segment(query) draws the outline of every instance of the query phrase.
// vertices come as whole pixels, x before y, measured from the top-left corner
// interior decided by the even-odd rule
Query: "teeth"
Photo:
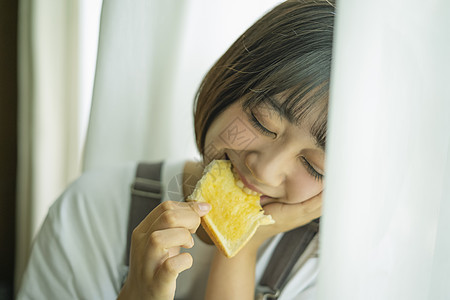
[[[244,188],[244,185],[242,181],[241,180],[237,180],[236,183],[237,186],[242,189]]]
[[[239,188],[243,189],[243,190],[246,194],[258,196],[259,195],[261,195],[255,191],[252,190],[246,187],[245,186],[241,179],[239,179],[239,175],[238,174],[235,170],[233,166],[231,168],[232,172],[237,180],[236,179],[236,184]]]
[[[253,193],[252,194],[253,191],[246,187],[244,187],[243,190],[246,194],[248,194],[252,195]]]
[[[239,177],[233,166],[232,165],[231,170],[236,180],[237,178],[239,181]]]

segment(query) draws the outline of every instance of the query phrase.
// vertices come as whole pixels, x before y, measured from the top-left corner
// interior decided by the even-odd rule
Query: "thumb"
[[[193,210],[197,212],[197,214],[201,217],[207,214],[212,208],[212,207],[209,203],[203,202],[192,202],[190,203]]]

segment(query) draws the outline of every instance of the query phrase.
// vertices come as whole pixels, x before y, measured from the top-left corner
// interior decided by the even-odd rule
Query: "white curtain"
[[[174,158],[197,157],[193,129],[193,101],[196,90],[206,72],[240,34],[265,12],[277,4],[281,0],[223,1],[203,1],[199,0],[183,1],[172,0],[160,1],[137,0],[135,1],[106,1],[103,5],[98,59],[92,109],[85,153],[84,168],[88,169],[129,160],[160,160],[167,157]]]
[[[381,1],[357,0],[338,1],[335,52],[328,141],[326,190],[321,242],[321,267],[319,281],[319,299],[399,300],[450,299],[450,176],[450,91],[449,86],[450,54],[450,2],[446,0],[422,1],[417,0]]]
[[[19,85],[19,137],[17,201],[16,260],[15,280],[16,290],[27,261],[32,239],[38,230],[51,204],[70,182],[79,175],[81,168],[81,151],[83,146],[92,88],[100,7],[101,2],[92,0],[54,1],[44,0],[40,1],[22,0],[19,4]],[[81,24],[86,24],[90,27],[88,32]]]

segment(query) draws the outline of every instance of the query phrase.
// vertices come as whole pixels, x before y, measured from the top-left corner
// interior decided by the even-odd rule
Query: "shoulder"
[[[133,180],[137,164],[136,162],[130,162],[86,171],[66,189],[61,198],[77,195],[81,196],[114,195],[120,193],[124,194]]]
[[[51,298],[57,294],[64,298],[114,298],[120,289],[123,277],[127,270],[124,264],[127,225],[130,201],[130,186],[134,178],[137,163],[127,163],[119,165],[88,171],[73,182],[55,202],[50,209],[47,217],[34,243],[28,266],[24,278],[21,295],[40,295],[44,298]]]
[[[137,164],[133,162],[88,171],[84,172],[79,178],[69,185],[63,193],[55,202],[50,209],[51,214],[60,214],[68,211],[72,217],[76,213],[90,214],[94,210],[100,209],[105,212],[117,209],[124,209],[129,202],[129,188],[134,178],[134,174]],[[102,217],[108,217],[104,213]]]
[[[129,188],[134,176],[136,163],[125,164],[87,171],[72,183],[68,187],[58,199],[54,202],[49,211],[49,218],[62,229],[69,228],[75,226],[87,227],[100,222],[106,224],[112,221],[122,221],[122,215],[120,212],[128,209],[129,205]]]
[[[130,203],[130,186],[134,179],[135,170],[137,164],[133,162],[99,169],[91,170],[84,173],[68,187],[65,191],[55,202],[50,209],[49,214],[56,233],[65,233],[61,238],[68,236],[66,243],[71,243],[75,240],[81,242],[82,247],[75,247],[80,251],[103,250],[113,245],[123,244],[125,240],[127,220]],[[94,246],[98,249],[88,249]]]

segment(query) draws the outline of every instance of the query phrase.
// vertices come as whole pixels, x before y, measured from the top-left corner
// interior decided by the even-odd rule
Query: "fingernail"
[[[211,205],[209,203],[201,202],[197,204],[199,205],[198,206],[199,210],[207,212],[206,211],[212,210],[211,209]]]

